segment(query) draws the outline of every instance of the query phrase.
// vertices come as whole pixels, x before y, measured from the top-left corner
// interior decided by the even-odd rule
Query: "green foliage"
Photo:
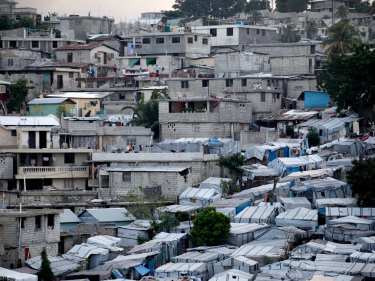
[[[270,9],[270,2],[267,0],[251,0],[249,1],[248,1],[245,7],[245,11],[248,12],[263,10]]]
[[[243,11],[244,7],[246,4],[246,0],[204,0],[206,1],[198,0],[175,0],[175,4],[173,6],[174,12],[184,17],[189,18],[198,18],[202,17],[215,18],[224,18],[232,16],[239,12]]]
[[[329,59],[323,71],[319,73],[319,83],[320,87],[328,92],[340,110],[345,109],[351,109],[358,113],[362,116],[371,121],[375,121],[375,50],[370,49],[370,47],[362,44],[361,46],[355,47],[352,54],[348,55],[337,55],[333,58]]]
[[[175,214],[175,218],[180,222],[189,221],[191,219],[189,213],[185,212],[178,212]]]
[[[318,133],[316,129],[314,128],[310,128],[308,133],[307,136],[308,142],[310,147],[320,146],[320,138]]]
[[[231,195],[237,192],[241,191],[240,187],[237,185],[235,181],[232,180],[228,182],[226,181],[222,181],[221,183],[221,187],[223,194],[230,195]]]
[[[238,154],[234,154],[229,156],[223,157],[225,156],[221,156],[219,160],[219,166],[228,169],[228,170],[232,177],[236,180],[238,180],[238,178],[242,176],[242,171],[241,167],[245,164],[245,159],[243,155],[239,153]]]
[[[9,99],[7,103],[7,107],[9,112],[16,111],[16,112],[20,112],[21,106],[25,104],[28,93],[27,82],[26,80],[18,80],[18,81],[10,86],[10,95]]]
[[[360,41],[358,33],[356,30],[347,19],[343,19],[329,28],[328,31],[328,37],[323,43],[326,52],[329,57],[333,57],[339,55],[345,54],[352,51],[355,46],[359,45]]]
[[[0,30],[6,30],[18,28],[35,28],[34,22],[32,18],[28,17],[23,17],[17,21],[15,21],[11,19],[8,17],[2,16],[4,17],[0,17]]]
[[[364,160],[354,161],[352,170],[348,174],[347,179],[349,184],[351,185],[353,194],[357,197],[359,206],[364,207],[373,207],[375,204],[375,188],[374,184],[375,180],[375,159]]]
[[[281,42],[286,43],[292,43],[300,41],[301,38],[300,37],[297,33],[297,32],[293,27],[293,26],[288,24],[287,26],[282,28],[281,33]]]
[[[171,232],[173,228],[174,228],[179,225],[179,222],[173,214],[165,213],[163,213],[160,218],[160,220],[159,222],[155,221],[152,222],[152,227],[155,233],[164,232]]]
[[[306,10],[308,1],[306,0],[276,0],[276,7],[277,11],[282,12],[301,12]]]
[[[341,19],[347,19],[347,18],[349,14],[349,9],[344,5],[340,6],[339,6],[336,12],[335,16]]]
[[[195,246],[213,246],[222,244],[226,242],[229,236],[230,226],[230,219],[222,213],[217,212],[212,208],[206,208],[197,214],[197,215],[193,222],[193,227],[191,231],[192,240]]]
[[[38,280],[41,281],[51,281],[55,280],[55,277],[51,269],[49,260],[45,249],[44,248],[41,254],[41,265],[40,269],[38,273]]]
[[[133,123],[138,126],[143,126],[147,128],[151,128],[154,134],[154,138],[157,139],[159,138],[159,111],[158,102],[155,100],[150,100],[149,102],[143,103],[138,104],[138,105],[135,111],[135,117]]]

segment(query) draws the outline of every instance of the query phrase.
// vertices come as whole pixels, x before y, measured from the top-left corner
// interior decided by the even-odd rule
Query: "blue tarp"
[[[139,265],[135,267],[135,270],[142,276],[143,276],[147,275],[150,271],[149,269],[142,265]]]

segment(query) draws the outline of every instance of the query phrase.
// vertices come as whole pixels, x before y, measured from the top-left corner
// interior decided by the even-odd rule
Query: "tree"
[[[306,0],[276,0],[276,7],[277,11],[282,12],[301,12],[306,10],[308,1]]]
[[[375,159],[369,159],[365,160],[354,161],[352,170],[349,172],[347,178],[348,182],[351,186],[353,194],[357,197],[358,201],[358,205],[364,207],[373,207],[375,204],[375,187],[373,183],[375,182]]]
[[[206,208],[198,213],[196,217],[193,222],[193,227],[191,231],[192,240],[195,246],[212,246],[219,245],[225,243],[229,236],[230,226],[230,219],[222,213],[216,212],[216,210],[212,208]]]
[[[176,217],[172,214],[167,213],[163,213],[161,216],[159,221],[153,221],[152,223],[152,227],[155,233],[164,232],[171,232],[173,228],[179,225],[179,222]]]
[[[18,80],[18,81],[10,86],[10,95],[9,99],[7,103],[8,112],[17,111],[15,112],[20,112],[22,106],[25,106],[26,99],[28,94],[27,81],[25,80]]]
[[[223,157],[225,156],[221,156],[219,160],[219,165],[220,167],[228,169],[229,172],[235,184],[237,181],[241,181],[242,175],[242,168],[241,168],[245,163],[245,159],[243,155],[239,153],[238,154],[234,154],[229,156]]]
[[[55,277],[51,269],[49,260],[45,249],[44,248],[41,254],[41,265],[40,269],[38,273],[38,280],[41,281],[51,281],[55,280]]]
[[[226,18],[234,15],[239,12],[243,10],[246,3],[246,0],[206,0],[204,1],[200,0],[175,0],[175,4],[173,6],[174,11],[184,17],[191,18],[209,17],[212,18]]]
[[[245,11],[250,13],[254,11],[256,11],[270,9],[270,4],[268,0],[249,0],[245,6]]]
[[[369,121],[375,121],[375,115],[375,50],[372,50],[368,45],[362,45],[355,47],[352,54],[345,54],[337,55],[333,58],[329,59],[324,68],[318,75],[318,79],[320,88],[327,91],[340,110],[350,109],[358,113]]]
[[[320,138],[318,133],[316,129],[314,128],[310,128],[308,133],[307,136],[308,142],[310,147],[320,146]]]
[[[138,105],[135,110],[135,118],[134,116],[133,124],[134,124],[138,126],[143,126],[147,128],[150,128],[154,134],[154,138],[157,139],[159,138],[159,110],[158,101],[154,100],[151,100],[145,103],[143,102],[139,104]]]
[[[300,36],[298,35],[296,30],[294,30],[293,26],[288,24],[287,26],[282,28],[281,33],[281,42],[286,43],[292,43],[300,41]]]
[[[342,19],[337,23],[331,26],[328,30],[328,37],[323,43],[326,52],[328,56],[333,56],[347,53],[351,51],[354,47],[360,43],[360,39],[356,30],[347,19]]]

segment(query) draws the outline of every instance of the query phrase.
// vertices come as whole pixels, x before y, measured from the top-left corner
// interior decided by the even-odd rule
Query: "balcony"
[[[19,167],[17,176],[16,174],[16,179],[24,179],[22,178],[31,179],[38,179],[42,178],[49,179],[57,179],[80,178],[89,178],[89,167],[85,166],[66,166],[62,167]]]

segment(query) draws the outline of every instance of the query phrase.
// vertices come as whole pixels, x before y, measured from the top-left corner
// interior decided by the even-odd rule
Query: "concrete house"
[[[178,32],[164,32],[160,33],[147,33],[127,36],[124,40],[124,49],[125,56],[130,56],[139,55],[143,56],[152,55],[168,55],[192,57],[200,57],[207,56],[211,53],[210,35],[200,33]]]
[[[198,33],[211,35],[211,47],[228,47],[232,46],[236,47],[250,44],[263,43],[267,43],[276,42],[279,40],[279,36],[278,32],[276,28],[264,26],[246,25],[215,25],[211,26],[193,26],[191,31]]]
[[[104,172],[102,169],[99,173],[99,176],[104,175],[109,177],[109,187],[105,186],[103,181],[100,181],[99,187],[102,189],[109,188],[111,198],[116,198],[130,196],[140,196],[154,199],[160,197],[166,198],[172,200],[176,200],[179,194],[192,184],[192,178],[189,167],[170,166],[166,167],[148,166],[143,166],[139,167],[129,167],[107,168]]]
[[[159,119],[161,126],[161,139],[177,139],[183,137],[214,137],[239,139],[240,130],[247,130],[252,117],[252,107],[251,103],[242,100],[219,98],[209,97],[211,98],[191,98],[177,99],[165,101],[160,101],[159,106]]]
[[[47,116],[52,114],[58,118],[62,116],[71,116],[75,115],[76,109],[76,103],[68,98],[37,98],[39,99],[34,99],[28,102],[29,114],[31,116]]]
[[[0,256],[0,265],[8,268],[17,267],[19,260],[23,265],[26,260],[39,255],[45,247],[48,255],[53,256],[58,255],[58,244],[60,240],[60,228],[59,215],[60,211],[56,210],[42,209],[44,210],[0,210],[0,244],[4,250]]]

